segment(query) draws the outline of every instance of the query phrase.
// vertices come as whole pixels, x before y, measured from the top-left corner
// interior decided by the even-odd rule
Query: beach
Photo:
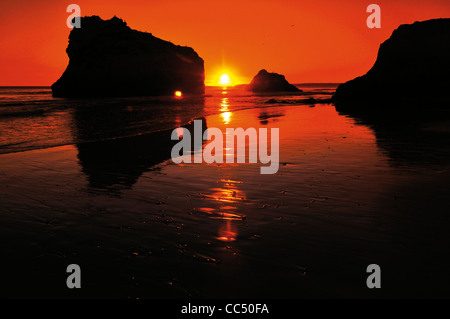
[[[86,103],[46,98],[42,104],[53,106],[39,115],[30,116],[28,108],[20,115],[2,117],[3,130],[14,121],[27,127],[54,124],[46,138],[36,142],[22,129],[22,141],[3,141],[0,157],[0,191],[2,271],[6,276],[0,294],[5,298],[157,298],[417,298],[449,297],[448,281],[449,205],[447,201],[450,170],[447,144],[400,140],[384,131],[337,112],[327,100],[334,87],[315,85],[298,86],[305,92],[294,95],[256,97],[219,88],[211,89],[201,102],[187,98],[183,100],[115,100],[113,105],[97,101]],[[170,130],[202,116],[208,128],[279,128],[279,170],[274,174],[260,174],[261,163],[174,163],[158,132]],[[70,263],[79,265],[82,273],[82,288],[70,290],[66,287],[67,267]],[[366,282],[369,264],[378,264],[382,272],[382,289],[368,289]],[[433,154],[429,157],[412,156],[421,153]],[[442,141],[449,140],[442,132]],[[312,97],[317,101],[305,102]]]

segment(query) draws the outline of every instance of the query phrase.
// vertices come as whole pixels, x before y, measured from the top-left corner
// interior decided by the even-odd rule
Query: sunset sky
[[[65,52],[70,30],[66,25],[68,4],[74,3],[80,6],[82,16],[98,15],[105,20],[115,15],[125,20],[131,28],[151,33],[155,36],[176,44],[191,46],[205,61],[206,85],[217,84],[221,74],[228,73],[233,84],[246,83],[261,69],[284,74],[291,83],[318,82],[343,82],[365,73],[374,64],[379,44],[389,37],[393,30],[401,24],[441,17],[450,17],[450,1],[446,0],[388,0],[367,1],[351,0],[279,0],[275,1],[257,0],[237,0],[217,1],[211,0],[177,1],[130,0],[126,1],[110,0],[80,0],[68,1],[46,0],[21,0],[11,1],[1,0],[0,13],[0,86],[40,85],[49,86],[60,77],[69,60]],[[366,25],[366,8],[371,2],[381,6],[381,29],[369,29]]]

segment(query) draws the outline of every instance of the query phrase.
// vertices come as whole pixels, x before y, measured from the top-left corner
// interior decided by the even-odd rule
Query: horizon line
[[[47,88],[51,88],[51,85],[0,85],[0,88],[19,88],[34,87]],[[345,82],[301,82],[299,83],[292,83],[290,84],[297,85],[303,85],[322,84],[341,84]],[[205,85],[205,87],[225,87],[222,85]],[[248,85],[249,84],[237,84],[235,85],[230,85],[226,87],[232,87]]]

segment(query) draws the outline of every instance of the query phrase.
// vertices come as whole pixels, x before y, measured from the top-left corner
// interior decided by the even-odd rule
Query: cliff
[[[51,86],[54,97],[134,96],[157,95],[171,95],[178,90],[188,94],[204,94],[204,61],[192,48],[180,46],[153,36],[152,34],[133,30],[122,20],[116,17],[109,20],[102,20],[99,16],[81,17],[81,28],[74,28],[69,34],[69,44],[66,51],[70,60],[66,69],[60,78]]]
[[[450,85],[450,61],[449,57],[450,47],[450,19],[435,19],[406,25],[400,25],[387,40],[380,45],[376,61],[372,68],[364,75],[347,82],[338,87],[333,98],[337,108],[343,110],[364,108],[373,110],[387,108],[393,111],[406,108],[439,108],[448,107],[448,89]]]
[[[258,73],[252,80],[248,87],[249,90],[256,93],[286,92],[303,92],[293,85],[288,82],[285,78],[285,76],[280,74],[267,72],[264,68],[258,72]]]

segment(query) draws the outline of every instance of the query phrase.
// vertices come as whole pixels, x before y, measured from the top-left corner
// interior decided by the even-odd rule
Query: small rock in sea
[[[248,86],[248,90],[259,93],[276,92],[303,92],[293,85],[288,82],[285,78],[285,76],[280,74],[267,72],[264,68],[257,73]]]

